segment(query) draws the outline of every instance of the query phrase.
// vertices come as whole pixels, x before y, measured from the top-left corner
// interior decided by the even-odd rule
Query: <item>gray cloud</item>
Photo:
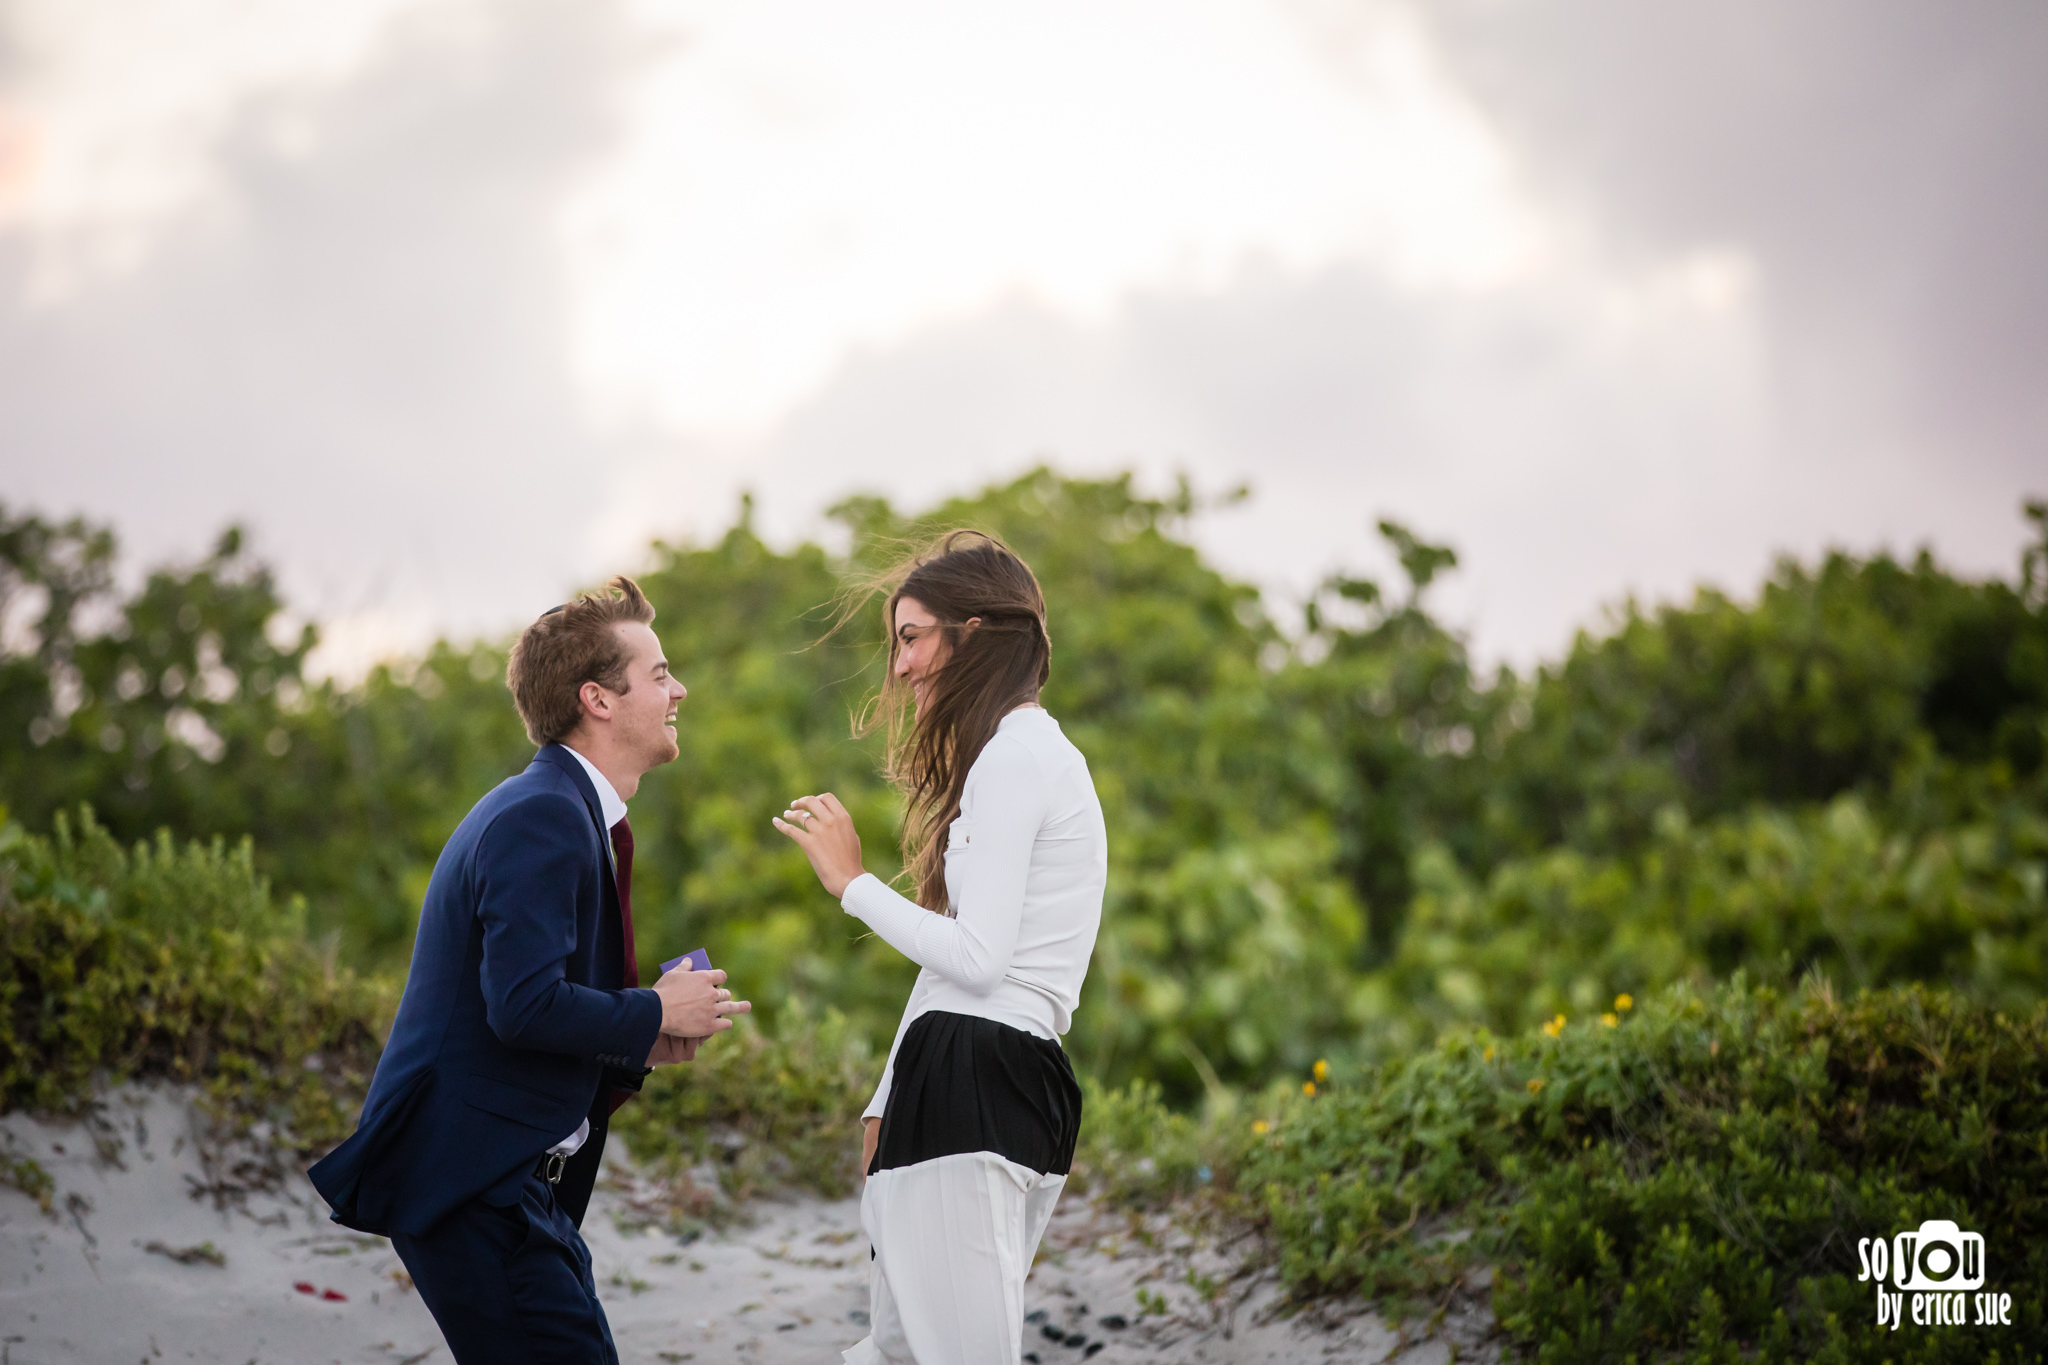
[[[1624,336],[1602,329],[1582,281],[1550,280],[1472,296],[1404,292],[1361,268],[1295,274],[1253,266],[1220,290],[1139,295],[1093,326],[1015,302],[855,355],[745,463],[644,435],[595,434],[567,368],[564,260],[554,225],[570,186],[614,145],[610,103],[637,59],[633,31],[613,7],[528,0],[494,8],[487,31],[408,30],[346,91],[290,110],[317,132],[311,150],[287,156],[261,136],[275,110],[251,110],[223,152],[230,197],[164,235],[142,268],[51,310],[0,306],[0,472],[9,501],[114,519],[142,561],[195,551],[230,516],[250,520],[298,600],[324,614],[370,606],[424,612],[446,630],[498,629],[632,554],[618,527],[669,534],[718,529],[739,487],[757,488],[770,531],[807,533],[832,497],[877,488],[915,506],[1048,458],[1075,470],[1189,471],[1211,490],[1251,481],[1252,504],[1203,519],[1198,535],[1232,569],[1293,591],[1340,564],[1375,563],[1369,520],[1390,512],[1458,545],[1467,560],[1444,602],[1492,654],[1548,655],[1622,592],[1679,595],[1700,578],[1747,590],[1779,549],[1931,543],[1965,569],[2009,572],[2021,531],[2015,504],[2040,479],[2047,276],[2027,257],[2044,234],[2042,20],[2023,7],[1677,5],[1527,0],[1430,9],[1456,71],[1507,135],[1540,194],[1584,210],[1626,272],[1711,246],[1747,252],[1762,268],[1762,339],[1710,320]],[[0,282],[22,277],[23,246],[0,236]]]
[[[1458,77],[1509,135],[1520,160],[1542,190],[1586,207],[1623,248],[1662,254],[1704,244],[1736,244],[1761,262],[1771,309],[1774,347],[1788,406],[1813,423],[1811,440],[1852,439],[1870,427],[1906,427],[1931,458],[1985,464],[2041,482],[2048,454],[2048,274],[2039,261],[2048,222],[2048,11],[2036,5],[1915,0],[1827,0],[1791,5],[1752,0],[1706,5],[1639,0],[1462,0],[1425,8]]]
[[[1216,294],[1139,297],[1104,326],[1086,327],[1019,303],[850,360],[826,390],[793,417],[760,463],[723,475],[758,488],[769,525],[793,534],[827,497],[878,485],[913,507],[1047,458],[1068,469],[1107,471],[1136,465],[1157,484],[1183,469],[1213,492],[1248,479],[1256,494],[1246,507],[1202,519],[1196,534],[1233,569],[1296,594],[1338,565],[1383,564],[1368,527],[1389,512],[1457,545],[1466,561],[1442,600],[1490,654],[1525,661],[1550,654],[1624,592],[1680,596],[1702,579],[1749,590],[1780,550],[1930,541],[1978,571],[2008,571],[2020,527],[2008,478],[1960,478],[1923,462],[1853,450],[1784,461],[1755,374],[1681,329],[1619,342],[1585,325],[1583,298],[1545,285],[1459,299],[1408,294],[1359,268],[1301,277],[1254,274]]]
[[[1469,565],[1449,599],[1490,650],[1525,659],[1550,652],[1624,592],[1674,597],[1701,580],[1747,591],[1780,551],[1933,547],[1971,572],[2010,573],[2023,530],[2016,504],[2048,486],[2048,274],[2037,262],[2048,211],[2048,17],[2039,7],[1914,3],[1702,6],[1622,0],[1469,0],[1424,10],[1455,75],[1508,139],[1522,174],[1540,199],[1588,221],[1615,269],[1644,272],[1702,249],[1735,250],[1757,263],[1761,330],[1744,358],[1665,336],[1662,354],[1602,347],[1587,326],[1595,301],[1538,285],[1481,297],[1416,299],[1346,269],[1298,279],[1253,276],[1216,295],[1135,299],[1105,328],[1085,329],[1015,306],[849,362],[829,389],[788,424],[763,475],[794,490],[858,483],[854,469],[899,488],[962,486],[1045,453],[1082,467],[1191,468],[1215,485],[1250,478],[1261,497],[1202,533],[1238,569],[1297,588],[1339,558],[1368,558],[1367,516],[1391,510],[1459,543]]]
[[[566,364],[563,266],[553,227],[569,182],[613,137],[608,95],[628,61],[625,26],[605,7],[535,0],[495,9],[487,28],[401,28],[369,71],[337,95],[288,111],[313,131],[312,150],[287,156],[260,135],[281,110],[251,109],[220,156],[230,196],[174,226],[135,272],[49,308],[0,310],[0,437],[9,500],[112,519],[141,559],[191,554],[228,518],[247,518],[300,601],[325,612],[371,607],[423,609],[456,628],[501,623],[590,569],[583,527],[596,508],[588,475],[609,453],[584,425]],[[27,267],[22,245],[1,240],[0,278],[19,279]]]

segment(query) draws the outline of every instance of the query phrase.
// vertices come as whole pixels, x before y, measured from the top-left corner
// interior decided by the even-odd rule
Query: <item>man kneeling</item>
[[[618,1362],[579,1228],[595,1179],[609,1119],[655,1065],[693,1059],[699,1044],[751,1007],[730,997],[723,971],[676,970],[639,989],[629,896],[633,843],[625,808],[646,771],[678,757],[674,715],[687,691],[669,675],[648,601],[631,579],[614,578],[609,592],[552,609],[523,631],[511,655],[507,681],[537,756],[477,803],[442,851],[427,891],[404,995],[355,1133],[309,1171],[342,1226],[389,1237],[460,1365]]]

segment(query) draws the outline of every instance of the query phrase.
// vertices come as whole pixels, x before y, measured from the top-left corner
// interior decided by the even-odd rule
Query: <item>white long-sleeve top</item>
[[[1105,822],[1085,759],[1044,710],[1028,706],[1006,715],[967,773],[958,816],[946,832],[945,877],[952,916],[936,914],[902,896],[872,874],[864,874],[846,887],[841,906],[921,967],[879,1086],[863,1117],[880,1117],[889,1094],[897,1050],[912,1022],[932,1010],[986,1017],[1055,1041],[1069,1029],[1099,928],[1108,866]]]

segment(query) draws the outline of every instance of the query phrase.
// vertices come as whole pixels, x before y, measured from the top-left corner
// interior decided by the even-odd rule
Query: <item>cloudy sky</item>
[[[1255,491],[1194,528],[1216,559],[1287,601],[1334,567],[1381,568],[1370,522],[1391,514],[1459,547],[1465,564],[1440,603],[1493,658],[1548,657],[1625,593],[1665,599],[1704,581],[1747,592],[1779,551],[1931,547],[1963,570],[2010,573],[2023,537],[2019,500],[2048,486],[2048,8],[1999,0],[1069,0],[718,0],[0,0],[0,500],[113,523],[136,565],[196,555],[229,519],[248,523],[299,605],[331,623],[336,668],[432,635],[503,630],[599,574],[642,563],[648,538],[716,535],[749,489],[773,538],[821,533],[820,509],[850,491],[880,491],[913,508],[1039,463]]]

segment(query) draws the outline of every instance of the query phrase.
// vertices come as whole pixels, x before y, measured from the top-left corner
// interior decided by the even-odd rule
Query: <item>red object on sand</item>
[[[328,1287],[320,1296],[324,1301],[341,1302],[347,1302],[347,1295]]]
[[[303,1294],[312,1295],[318,1292],[312,1283],[301,1281],[294,1284],[295,1290]]]

